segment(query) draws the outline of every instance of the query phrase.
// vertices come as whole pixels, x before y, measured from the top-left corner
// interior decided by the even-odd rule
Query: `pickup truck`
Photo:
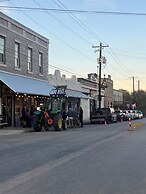
[[[115,112],[113,108],[97,108],[97,109],[91,112],[91,116],[90,117],[91,123],[96,123],[94,122],[99,123],[108,123],[106,124],[117,122],[117,114]]]

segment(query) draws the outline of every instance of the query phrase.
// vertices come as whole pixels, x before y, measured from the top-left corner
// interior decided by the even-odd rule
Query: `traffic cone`
[[[131,119],[129,117],[129,130],[133,129],[132,128]]]

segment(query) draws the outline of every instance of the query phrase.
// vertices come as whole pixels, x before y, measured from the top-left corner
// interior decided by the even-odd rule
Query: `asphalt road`
[[[124,122],[108,125],[101,125],[97,124],[91,125],[86,125],[82,128],[70,129],[60,132],[23,133],[0,135],[0,194],[72,194],[146,194],[146,119],[143,119],[132,122],[132,126],[136,129],[129,131],[129,122]]]

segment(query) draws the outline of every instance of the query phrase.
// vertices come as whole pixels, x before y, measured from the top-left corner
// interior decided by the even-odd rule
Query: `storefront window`
[[[4,53],[5,45],[5,38],[1,36],[0,37],[0,63],[4,63],[4,55],[5,51]]]

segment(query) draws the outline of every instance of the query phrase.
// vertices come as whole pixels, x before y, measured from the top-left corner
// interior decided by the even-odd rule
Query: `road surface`
[[[58,132],[23,133],[0,135],[0,194],[81,194],[146,194],[146,119],[139,120],[132,121],[132,125],[136,129],[129,131],[129,122],[123,122],[107,125],[98,124],[86,125],[82,128],[67,129],[66,131]]]

